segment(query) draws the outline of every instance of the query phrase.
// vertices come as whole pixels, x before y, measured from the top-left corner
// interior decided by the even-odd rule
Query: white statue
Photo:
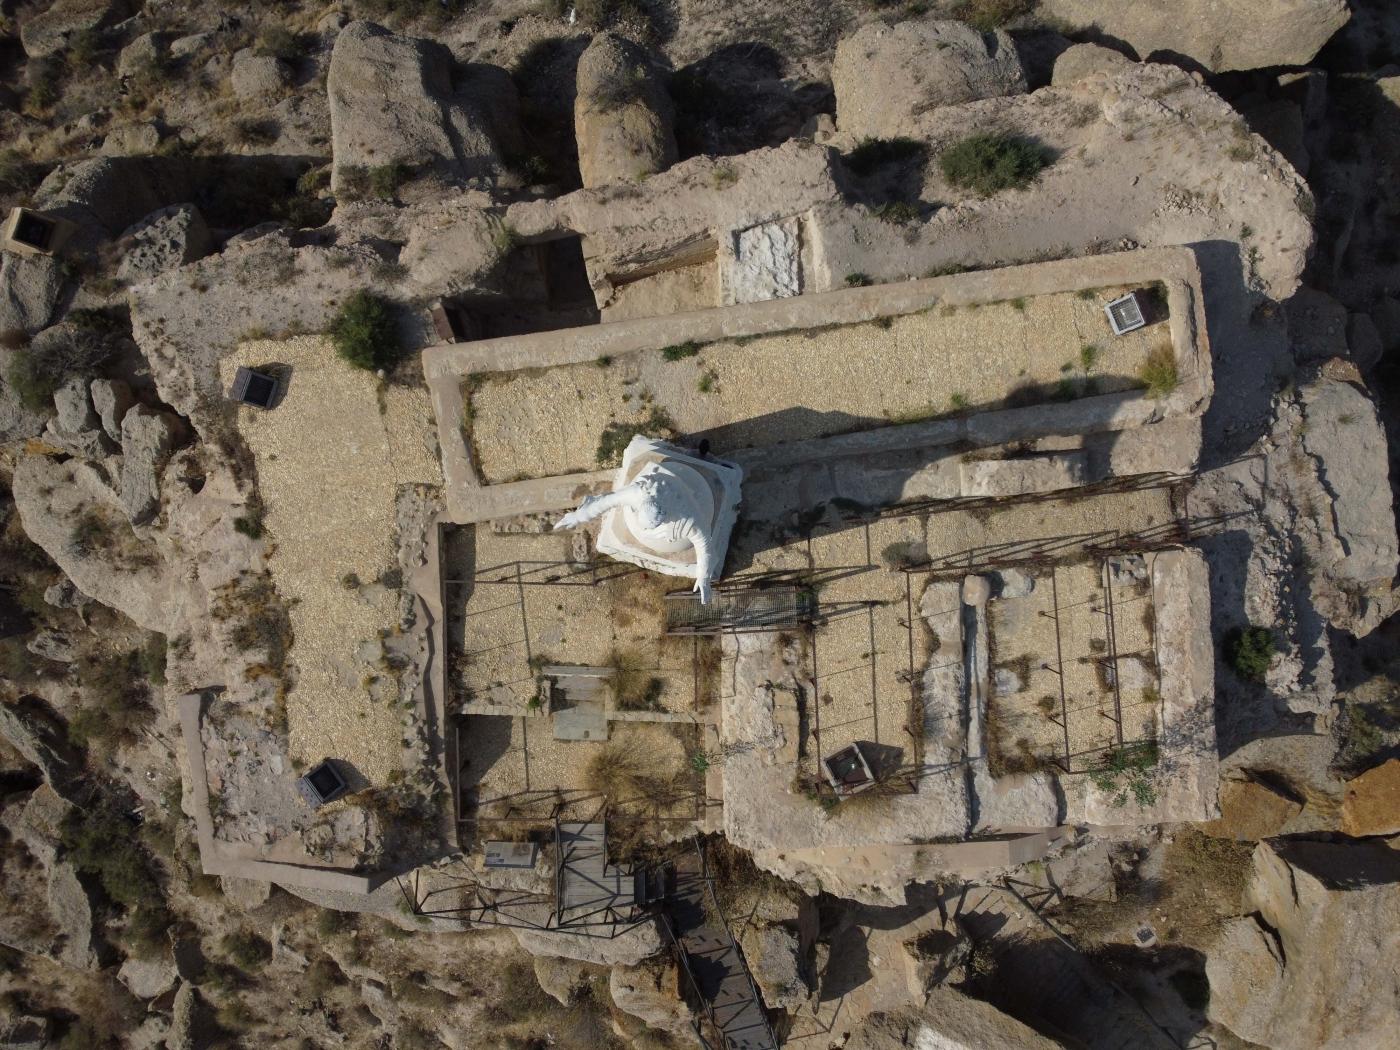
[[[597,546],[599,551],[667,574],[693,577],[702,604],[711,602],[711,583],[720,573],[737,510],[742,472],[735,464],[695,456],[674,446],[638,435],[629,443],[611,493],[585,498],[577,509],[561,518],[554,529],[570,529],[600,517],[604,519]]]

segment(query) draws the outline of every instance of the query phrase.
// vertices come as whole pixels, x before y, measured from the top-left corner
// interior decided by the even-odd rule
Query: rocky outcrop
[[[1392,1044],[1394,1018],[1400,1010],[1400,976],[1393,964],[1400,947],[1400,853],[1377,844],[1272,839],[1256,846],[1246,904],[1258,913],[1236,920],[1207,958],[1206,969],[1211,988],[1209,1016],[1243,1039],[1278,1050],[1327,1050]]]
[[[98,415],[105,433],[115,442],[120,442],[122,436],[121,425],[127,412],[136,401],[129,385],[122,380],[96,379],[91,382],[90,391],[93,406]]]
[[[122,503],[110,477],[99,467],[74,459],[63,462],[45,455],[23,455],[16,464],[13,479],[13,496],[26,535],[48,553],[81,592],[126,614],[144,629],[172,634],[184,615],[184,593],[178,579],[167,568],[156,545],[133,534]]]
[[[595,37],[578,61],[574,117],[582,185],[589,187],[620,181],[636,181],[663,170],[675,162],[678,153],[673,128],[673,107],[657,64],[639,46],[609,33]]]
[[[1082,43],[1070,47],[1060,54],[1055,61],[1051,84],[1058,87],[1074,84],[1095,73],[1116,71],[1130,64],[1131,60],[1118,51],[1092,43]]]
[[[922,1008],[875,1014],[854,1030],[845,1050],[902,1050],[911,1046],[922,1050],[1055,1050],[1060,1044],[1037,1033],[989,1003],[965,995],[945,985],[932,989]]]
[[[1075,30],[1088,30],[1129,43],[1144,60],[1156,54],[1169,60],[1177,56],[1213,72],[1308,64],[1330,37],[1349,21],[1347,0],[1186,0],[1172,5],[1150,0],[1121,0],[1107,5],[1097,0],[1041,0],[1038,13],[1062,21]]]
[[[1331,624],[1361,635],[1374,628],[1392,607],[1390,583],[1395,574],[1400,550],[1389,490],[1387,441],[1375,406],[1353,364],[1335,359],[1323,366],[1316,378],[1300,387],[1305,426],[1301,428],[1301,445],[1315,463],[1326,506],[1317,509],[1330,548],[1319,552],[1313,583],[1313,602]]]
[[[135,997],[146,1000],[155,999],[174,988],[178,977],[173,961],[167,956],[146,959],[131,957],[124,961],[118,971],[117,977]]]
[[[808,1004],[812,994],[804,974],[798,938],[794,932],[782,925],[746,926],[741,935],[740,942],[744,957],[766,1005],[795,1011]]]
[[[57,717],[40,702],[32,700],[22,700],[13,704],[0,704],[0,737],[26,760],[37,767],[47,783],[60,795],[68,793],[83,770],[82,757],[68,744],[64,728]]]
[[[0,331],[16,330],[32,334],[46,327],[51,321],[63,291],[64,279],[60,260],[49,257],[24,257],[8,252],[0,256]]]
[[[124,0],[56,0],[44,10],[23,21],[20,27],[20,38],[26,54],[32,58],[52,55],[68,47],[77,34],[110,25],[130,14],[130,4]]]
[[[88,380],[81,376],[73,376],[64,382],[54,394],[55,415],[44,432],[44,439],[47,443],[77,456],[89,459],[99,459],[115,449],[115,445],[102,429],[100,420],[91,401]]]
[[[333,188],[339,192],[345,189],[347,168],[369,168],[396,162],[455,181],[492,173],[499,164],[498,146],[492,135],[491,118],[516,104],[508,75],[468,77],[466,86],[454,92],[452,55],[435,42],[395,35],[373,23],[358,21],[347,25],[336,38],[327,78],[334,159]]]
[[[1025,93],[1028,84],[1014,43],[1004,30],[984,34],[959,21],[906,21],[891,26],[877,21],[866,25],[838,43],[832,70],[839,130],[848,136],[886,138],[908,134],[910,117],[933,109],[991,97]]]
[[[1301,813],[1303,806],[1301,802],[1263,781],[1251,779],[1225,781],[1221,786],[1219,799],[1222,816],[1199,826],[1202,832],[1214,837],[1253,841],[1275,836],[1283,832],[1288,823]]]
[[[614,966],[609,976],[609,990],[612,1001],[618,1009],[639,1019],[648,1026],[683,1038],[688,1042],[692,1032],[691,1015],[682,998],[677,965],[672,961],[651,960],[635,966]]]
[[[1400,835],[1400,760],[1394,758],[1348,781],[1346,785],[1342,809],[1342,831],[1355,837]]]
[[[203,257],[212,249],[212,237],[203,216],[197,207],[191,204],[180,204],[164,208],[152,213],[124,231],[120,238],[123,252],[117,276],[129,284],[138,282],[179,267]]]
[[[124,415],[122,423],[121,497],[123,506],[133,525],[147,524],[158,512],[160,505],[160,475],[165,463],[183,435],[184,428],[179,419],[170,413],[156,410],[143,405],[138,405]]]
[[[513,933],[524,950],[535,956],[549,956],[609,966],[622,965],[635,965],[659,953],[662,948],[661,934],[653,922],[643,922],[607,939],[553,931],[545,932],[524,928],[514,928]]]

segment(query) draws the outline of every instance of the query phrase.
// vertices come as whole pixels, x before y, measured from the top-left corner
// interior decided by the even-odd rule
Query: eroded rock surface
[[[1349,10],[1345,0],[1189,0],[1167,5],[1150,0],[1119,0],[1107,4],[1094,0],[1042,0],[1040,13],[1061,20],[1076,30],[1093,29],[1106,36],[1126,41],[1145,59],[1160,52],[1167,59],[1178,55],[1213,72],[1308,64],[1327,41],[1348,22]]]
[[[1393,1035],[1393,1020],[1400,1008],[1400,977],[1393,965],[1400,941],[1400,853],[1378,844],[1278,839],[1257,845],[1246,905],[1259,913],[1236,920],[1206,962],[1211,989],[1209,1015],[1243,1039],[1279,1050],[1324,1050],[1387,1045]]]
[[[838,127],[842,133],[859,137],[894,137],[907,134],[910,118],[935,108],[1025,92],[1028,84],[1016,48],[1007,32],[981,33],[964,23],[951,21],[906,21],[891,26],[880,22],[870,23],[844,39],[837,46],[832,72],[836,96]]]

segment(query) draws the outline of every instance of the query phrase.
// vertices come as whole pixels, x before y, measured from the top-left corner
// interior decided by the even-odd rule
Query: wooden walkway
[[[676,887],[666,903],[677,943],[696,988],[727,1050],[777,1050],[778,1044],[744,959],[721,916],[719,906],[704,870],[701,855],[682,857],[675,866]]]
[[[634,911],[635,893],[633,876],[622,869],[607,863],[606,826],[603,822],[561,823],[559,827],[559,851],[557,909],[558,926],[565,927],[576,924],[629,921]]]

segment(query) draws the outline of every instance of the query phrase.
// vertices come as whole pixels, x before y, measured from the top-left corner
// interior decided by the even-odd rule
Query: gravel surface
[[[356,649],[398,625],[398,592],[385,588],[348,589],[341,581],[351,574],[367,585],[396,566],[394,500],[398,485],[410,483],[442,484],[426,389],[389,386],[381,393],[377,378],[339,362],[327,338],[309,335],[280,342],[248,341],[221,364],[227,386],[237,366],[279,362],[293,369],[284,400],[273,410],[239,409],[239,430],[255,457],[273,580],[289,603],[294,640],[290,656],[295,682],[287,697],[290,755],[309,764],[329,756],[348,762],[377,786],[402,764],[400,714],[390,703],[374,701],[361,682],[378,668],[364,662]]]
[[[1164,321],[1115,339],[1101,309],[1108,290],[1086,298],[1064,293],[964,307],[942,306],[889,320],[710,344],[679,360],[667,360],[661,347],[605,361],[475,377],[470,406],[472,436],[482,480],[487,484],[596,469],[599,440],[609,423],[636,425],[665,418],[684,436],[708,436],[717,452],[843,433],[949,413],[964,407],[999,406],[1009,398],[1019,404],[1130,388],[1151,347],[1169,339]],[[1085,346],[1095,346],[1089,371],[1083,367]]]

